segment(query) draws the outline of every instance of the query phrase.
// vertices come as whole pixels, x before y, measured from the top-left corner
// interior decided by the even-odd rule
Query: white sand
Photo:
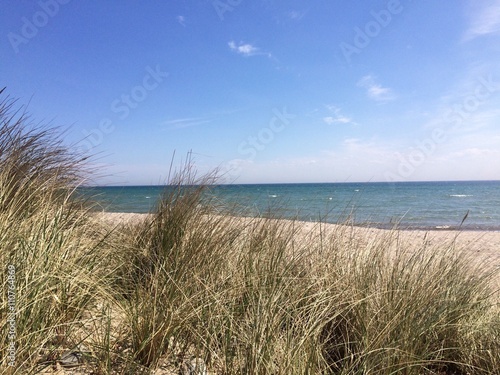
[[[441,245],[445,245],[454,242],[457,249],[462,249],[474,256],[479,262],[486,261],[494,267],[500,268],[500,231],[470,231],[436,230],[427,231],[419,230],[398,230],[397,233],[399,239],[406,244],[414,244],[419,247],[425,239],[427,245],[438,248]],[[129,224],[134,224],[139,223],[147,218],[149,214],[125,213],[99,213],[96,217],[112,225],[117,225],[122,223]],[[390,230],[372,228],[352,227],[352,236],[363,243],[389,234]],[[302,233],[306,234],[319,228],[318,223],[304,222],[295,222],[299,225]],[[321,224],[322,230],[326,233],[338,229],[338,224]],[[241,217],[241,222],[248,222],[253,219]]]

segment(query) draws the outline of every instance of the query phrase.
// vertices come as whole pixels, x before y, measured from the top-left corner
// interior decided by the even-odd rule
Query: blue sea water
[[[334,223],[349,221],[357,225],[366,225],[385,228],[392,227],[397,223],[400,228],[417,229],[452,229],[460,227],[467,230],[500,230],[500,181],[461,181],[459,182],[410,182],[388,183],[343,183],[287,184],[219,185],[211,188],[209,194],[221,210],[233,210],[243,216],[264,216],[271,215],[308,221],[322,221]],[[152,211],[165,187],[161,186],[128,186],[126,187],[104,187],[80,188],[84,193],[94,195],[105,211],[146,213]]]

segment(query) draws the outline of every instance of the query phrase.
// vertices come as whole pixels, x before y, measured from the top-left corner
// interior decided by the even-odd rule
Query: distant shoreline
[[[298,219],[294,219],[282,217],[278,217],[275,219],[290,220],[295,220],[296,222],[305,223],[335,225],[351,225],[355,227],[367,229],[392,230],[406,231],[409,232],[415,231],[436,232],[500,232],[500,226],[480,227],[470,225],[456,226],[445,225],[439,226],[412,226],[392,224],[370,223],[335,223]],[[97,211],[101,214],[109,214],[127,217],[128,215],[132,215],[137,218],[143,217],[145,218],[152,213],[134,212],[129,212],[107,211],[103,211]],[[243,215],[227,214],[229,215],[238,217],[251,219],[252,218],[265,218],[265,216],[258,217],[258,216]]]
[[[331,185],[337,185],[372,184],[404,184],[427,183],[473,183],[477,182],[482,183],[498,183],[500,180],[490,179],[486,179],[484,180],[429,180],[407,181],[350,181],[344,182],[340,181],[336,182],[284,182],[240,183],[222,183],[214,184],[214,186],[246,186],[269,185],[316,185],[320,184]],[[167,184],[144,184],[122,185],[119,184],[115,185],[108,185],[105,184],[101,185],[82,185],[83,188],[119,188],[142,187],[159,187],[161,188],[170,186]],[[171,186],[176,186],[175,184]]]
[[[356,226],[385,229],[440,231],[452,230],[467,231],[500,231],[500,181],[483,181],[481,182],[421,182],[393,183],[282,184],[222,185],[208,186],[201,202],[209,205],[226,214],[253,217],[272,216],[309,222],[351,223]],[[147,187],[106,187],[80,190],[89,200],[98,202],[100,210],[125,213],[146,213],[154,211],[155,207],[165,190],[165,186],[151,186]]]
[[[424,229],[386,228],[382,228],[352,225],[357,234],[366,235],[370,236],[393,230],[403,234],[407,238],[415,240],[420,239],[429,234],[429,240],[436,241],[444,241],[456,238],[458,243],[469,246],[471,251],[480,251],[485,250],[495,256],[500,260],[500,231],[473,230],[451,229],[428,230]],[[98,212],[95,213],[98,218],[111,224],[118,225],[122,223],[138,223],[153,214],[138,213]],[[327,229],[337,227],[345,224],[337,224],[318,222],[295,220],[295,222],[306,230],[311,230],[320,227]],[[245,216],[233,216],[243,221],[255,219],[267,219]],[[275,220],[293,221],[289,219],[278,219]]]

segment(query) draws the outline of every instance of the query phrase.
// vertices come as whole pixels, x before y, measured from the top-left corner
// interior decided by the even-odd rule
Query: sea
[[[387,228],[438,230],[454,229],[500,231],[500,181],[455,181],[451,182],[389,182],[265,184],[238,184],[209,186],[202,201],[211,203],[219,212],[247,216],[274,217],[294,219],[303,221],[335,223],[349,223],[354,225]],[[78,191],[97,201],[101,209],[108,212],[152,213],[168,186],[100,186],[98,187],[82,187]]]

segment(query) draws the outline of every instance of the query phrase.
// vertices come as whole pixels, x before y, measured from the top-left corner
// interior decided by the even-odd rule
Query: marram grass
[[[65,352],[78,352],[81,361],[73,373],[116,374],[176,373],[184,360],[194,357],[203,359],[211,374],[498,374],[500,367],[500,309],[492,281],[499,271],[474,261],[452,241],[430,247],[424,240],[410,247],[394,229],[362,242],[350,225],[326,228],[320,225],[308,231],[300,222],[274,219],[244,218],[218,214],[206,194],[215,176],[198,179],[189,164],[174,178],[156,210],[144,222],[113,225],[99,219],[88,202],[84,204],[73,199],[73,189],[87,177],[80,173],[84,160],[65,149],[54,131],[31,126],[25,116],[12,115],[12,101],[4,100],[0,108],[0,252],[3,291],[0,308],[2,332],[0,338],[1,374],[25,374],[56,371]],[[9,332],[8,266],[15,267],[15,366],[9,366]]]

